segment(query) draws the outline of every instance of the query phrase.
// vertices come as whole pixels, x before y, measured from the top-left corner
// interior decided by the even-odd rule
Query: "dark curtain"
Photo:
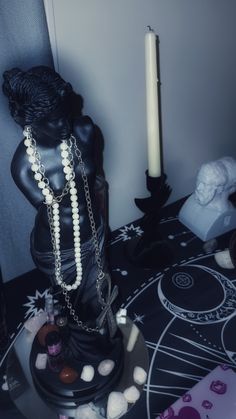
[[[29,250],[29,236],[34,223],[35,211],[17,188],[14,183],[11,177],[10,170],[11,159],[18,144],[22,138],[22,134],[21,130],[12,119],[9,113],[7,100],[0,89],[0,265],[2,270],[3,280],[5,282],[23,273],[28,271],[34,267]],[[42,64],[53,66],[53,63],[45,15],[43,0],[0,0],[0,50],[1,58],[0,63],[1,83],[2,85],[2,72],[13,67],[18,67],[22,69],[27,69],[33,66]]]

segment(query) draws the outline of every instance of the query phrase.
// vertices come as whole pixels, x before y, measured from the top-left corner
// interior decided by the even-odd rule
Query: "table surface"
[[[218,365],[223,363],[236,370],[236,343],[234,338],[236,325],[236,269],[228,270],[218,267],[213,254],[228,247],[230,232],[217,239],[215,248],[205,248],[204,243],[178,221],[178,213],[183,201],[164,207],[160,224],[160,230],[175,254],[170,265],[163,268],[144,269],[132,264],[127,256],[127,243],[143,234],[139,220],[124,226],[112,233],[109,245],[109,259],[113,283],[119,285],[121,306],[127,309],[129,318],[138,326],[144,337],[149,354],[150,363],[147,381],[140,399],[127,414],[128,419],[139,417],[150,419],[154,418],[190,389]],[[11,339],[10,348],[19,334],[25,320],[43,308],[49,282],[44,276],[35,270],[6,284],[6,293],[9,316],[8,320]],[[4,366],[4,355],[1,362]]]

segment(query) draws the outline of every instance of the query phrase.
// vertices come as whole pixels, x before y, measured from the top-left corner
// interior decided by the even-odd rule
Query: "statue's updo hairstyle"
[[[10,111],[12,116],[16,122],[23,121],[24,124],[29,125],[36,121],[44,118],[52,112],[62,107],[70,107],[70,99],[73,95],[73,91],[71,85],[63,80],[60,75],[50,68],[45,66],[36,66],[27,71],[23,71],[17,68],[14,68],[3,73],[4,82],[3,85],[3,92],[8,98]]]

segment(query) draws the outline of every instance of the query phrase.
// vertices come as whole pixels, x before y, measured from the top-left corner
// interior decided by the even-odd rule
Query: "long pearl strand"
[[[38,186],[44,198],[44,202],[48,208],[48,213],[52,215],[52,225],[50,225],[52,236],[53,248],[55,260],[55,278],[59,286],[68,291],[75,290],[78,288],[82,280],[82,270],[81,253],[79,213],[78,196],[76,185],[74,180],[75,176],[73,160],[73,156],[70,145],[70,141],[63,140],[60,145],[60,149],[62,160],[63,171],[67,182],[60,196],[55,196],[53,189],[49,186],[49,181],[45,174],[45,169],[41,161],[41,157],[38,151],[36,142],[32,135],[31,127],[27,126],[24,130],[23,133],[25,137],[24,143],[33,174]],[[69,191],[72,211],[73,236],[74,244],[74,251],[76,270],[76,275],[75,282],[68,285],[63,280],[61,270],[61,243],[60,214],[60,203],[62,199]]]

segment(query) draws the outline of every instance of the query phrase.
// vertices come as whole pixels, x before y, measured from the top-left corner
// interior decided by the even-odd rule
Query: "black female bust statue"
[[[11,168],[13,179],[19,188],[37,211],[34,227],[31,236],[31,253],[37,267],[49,276],[55,289],[59,291],[69,319],[70,336],[67,343],[70,356],[87,361],[101,360],[110,355],[118,347],[122,348],[120,335],[112,311],[114,301],[117,294],[116,286],[111,290],[110,278],[106,267],[104,255],[104,224],[95,197],[94,189],[96,182],[96,167],[94,159],[94,124],[88,116],[83,116],[79,107],[76,117],[72,105],[75,95],[70,84],[65,82],[55,71],[47,67],[39,66],[25,72],[15,68],[4,73],[3,93],[8,97],[11,116],[24,130],[24,139],[19,145],[13,157]]]

